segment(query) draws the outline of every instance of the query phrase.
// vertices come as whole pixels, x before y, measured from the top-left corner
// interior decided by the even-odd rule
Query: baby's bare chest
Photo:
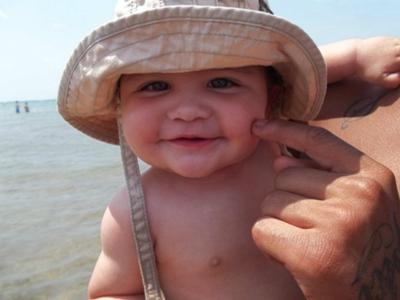
[[[219,272],[219,270],[233,266],[239,258],[243,258],[251,254],[259,254],[251,236],[251,230],[252,226],[259,216],[259,205],[249,206],[232,203],[228,205],[219,201],[204,203],[192,203],[202,201],[199,199],[194,201],[186,201],[191,203],[181,203],[174,207],[165,208],[163,216],[159,216],[156,226],[157,252],[159,262],[176,266],[189,266],[193,270],[211,272]]]
[[[166,293],[173,299],[280,299],[279,293],[289,291],[298,296],[298,290],[291,277],[283,267],[268,259],[256,248],[251,236],[251,229],[254,223],[260,216],[260,204],[262,200],[252,200],[257,203],[249,205],[237,203],[227,206],[222,204],[214,203],[216,205],[198,205],[182,204],[173,211],[173,207],[164,208],[163,223],[159,220],[154,224],[156,233],[156,253],[159,273]],[[303,299],[294,297],[291,299]],[[192,294],[196,290],[196,295]]]

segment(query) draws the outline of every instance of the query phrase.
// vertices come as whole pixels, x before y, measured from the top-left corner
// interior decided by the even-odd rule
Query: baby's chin
[[[193,180],[209,178],[221,172],[227,167],[226,165],[214,166],[206,166],[203,164],[193,164],[187,165],[185,164],[169,166],[158,166],[153,164],[152,167],[161,171],[165,173],[165,175],[174,176],[178,177],[181,179],[193,179]]]
[[[211,176],[219,171],[219,168],[203,168],[205,167],[200,168],[196,168],[190,167],[192,168],[163,168],[163,170],[167,172],[177,176],[182,177],[189,179],[198,179],[207,178]]]
[[[176,157],[160,160],[155,160],[154,157],[149,159],[150,161],[143,160],[154,168],[170,174],[189,179],[202,179],[221,175],[225,176],[232,172],[236,173],[241,167],[247,163],[249,158],[255,154],[258,145],[258,141],[249,147],[240,150],[223,156],[217,155],[206,158],[202,155]]]
[[[207,163],[199,164],[193,164],[185,165],[187,164],[177,165],[161,168],[167,172],[183,178],[197,180],[205,179],[209,179],[213,177],[225,176],[237,171],[237,169],[240,164],[239,162],[244,161],[245,158],[241,157],[233,160],[207,165]]]

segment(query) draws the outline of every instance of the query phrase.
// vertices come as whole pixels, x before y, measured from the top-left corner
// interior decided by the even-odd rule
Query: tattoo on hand
[[[360,290],[358,296],[358,300],[397,300],[397,283],[400,271],[400,226],[394,213],[392,225],[388,223],[383,223],[375,230],[367,244],[363,250],[363,254],[359,263],[357,273],[351,285],[360,285]]]
[[[373,112],[376,107],[378,102],[379,102],[380,98],[373,98],[375,99],[367,98],[363,98],[359,100],[358,100],[351,104],[349,108],[345,111],[344,116],[343,123],[342,121],[341,129],[344,130],[348,128],[350,124],[351,123],[360,119],[364,116],[365,116]]]

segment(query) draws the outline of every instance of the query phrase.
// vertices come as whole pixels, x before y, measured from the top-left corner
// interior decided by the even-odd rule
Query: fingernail
[[[260,129],[264,127],[268,122],[267,120],[256,120],[253,124],[253,128],[256,129]]]

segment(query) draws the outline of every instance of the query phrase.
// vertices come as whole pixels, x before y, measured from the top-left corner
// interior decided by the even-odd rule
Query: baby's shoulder
[[[110,202],[103,217],[103,226],[108,224],[104,224],[105,223],[110,223],[110,222],[115,224],[124,226],[128,225],[129,229],[130,221],[130,210],[129,197],[127,188],[124,186],[121,187],[114,193]]]

